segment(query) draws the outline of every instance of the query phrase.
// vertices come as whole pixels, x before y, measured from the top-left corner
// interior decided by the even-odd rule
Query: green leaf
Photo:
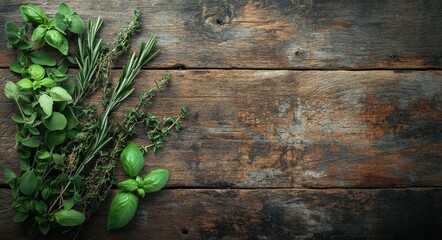
[[[59,50],[63,55],[67,55],[68,51],[68,44],[67,40],[59,31],[51,29],[53,30],[47,30],[45,37],[46,42],[51,46]]]
[[[45,70],[42,66],[35,64],[33,64],[29,66],[28,71],[31,76],[34,80],[41,80],[45,75]]]
[[[60,62],[58,66],[57,71],[63,74],[67,74],[66,73],[68,69],[69,60],[67,58],[63,58]]]
[[[38,151],[36,154],[39,160],[40,159],[46,159],[50,157],[51,156],[49,152],[47,151]]]
[[[67,120],[67,129],[70,130],[76,127],[79,123],[79,122],[71,107],[67,107],[69,108],[66,108],[64,112],[63,112]]]
[[[62,155],[58,154],[53,154],[53,159],[55,164],[58,165],[62,165],[64,161],[64,157],[63,159]]]
[[[139,185],[137,181],[133,179],[128,179],[124,181],[117,184],[117,187],[122,190],[125,191],[131,192],[136,190],[137,189]]]
[[[82,224],[85,220],[85,216],[80,212],[73,209],[68,210],[62,209],[54,213],[54,217],[56,222],[62,226],[70,227],[71,226],[76,226]]]
[[[11,116],[12,120],[16,123],[22,124],[26,122],[23,118],[22,116],[16,115],[15,114]]]
[[[51,147],[55,147],[55,146],[60,144],[63,143],[66,138],[66,132],[64,131],[48,131],[47,133],[46,131],[45,140],[46,144]]]
[[[169,171],[165,169],[155,169],[145,176],[143,180],[143,189],[148,193],[159,191],[161,189],[166,185],[169,179]]]
[[[47,29],[46,28],[44,25],[41,25],[39,26],[35,29],[34,29],[31,40],[34,41],[36,41],[41,38],[44,37],[45,34]]]
[[[50,116],[52,115],[53,103],[53,99],[49,96],[46,94],[42,94],[39,98],[39,102],[40,106],[43,110],[46,115]]]
[[[44,13],[41,9],[35,6],[31,5],[23,5],[21,6],[20,7],[21,13],[25,21],[37,24],[42,24],[47,22],[48,20],[47,16]]]
[[[40,135],[40,131],[36,128],[34,127],[29,127],[28,130],[29,130],[31,134],[36,135]]]
[[[138,205],[138,200],[137,196],[132,193],[128,192],[119,192],[112,201],[108,215],[107,226],[108,229],[117,229],[122,227],[129,223],[134,216]]]
[[[64,15],[60,13],[56,13],[54,17],[54,20],[55,28],[61,32],[64,32],[66,28],[65,17]]]
[[[17,101],[19,98],[19,94],[18,89],[15,83],[11,82],[12,81],[7,81],[5,88],[5,94],[7,98]]]
[[[75,204],[75,198],[73,197],[69,199],[63,201],[63,206],[65,210],[69,210],[72,209],[72,208]]]
[[[22,41],[24,42],[20,42],[16,45],[18,49],[22,50],[26,50],[31,49],[34,45],[32,41]]]
[[[48,88],[54,87],[58,84],[52,79],[50,78],[45,78],[41,80],[40,83],[42,85]]]
[[[9,67],[12,72],[21,74],[23,70],[23,67],[19,64],[21,63],[16,62],[12,62],[9,66]]]
[[[74,13],[73,12],[65,3],[61,3],[58,7],[57,9],[57,13],[59,13],[66,16],[70,16]]]
[[[144,198],[145,196],[145,190],[141,188],[138,188],[137,191],[138,196]]]
[[[65,116],[61,113],[57,112],[53,112],[51,116],[43,121],[44,126],[51,131],[62,130],[66,127],[67,123],[67,120]]]
[[[32,171],[27,171],[21,176],[20,181],[19,188],[22,193],[26,195],[30,195],[33,193],[37,186],[37,178],[34,172]]]
[[[7,38],[9,42],[13,44],[17,44],[18,43],[20,39],[20,35],[18,33],[12,32],[7,32]]]
[[[38,201],[35,205],[35,210],[40,214],[44,214],[48,209],[48,207],[46,203],[42,201]]]
[[[43,188],[42,195],[43,199],[45,200],[49,199],[52,195],[52,193],[50,189],[51,188],[45,188],[44,190]]]
[[[23,139],[21,142],[23,145],[29,147],[34,148],[38,147],[41,143],[41,140],[35,137],[30,137]]]
[[[50,54],[42,51],[35,51],[29,54],[29,55],[33,63],[46,66],[54,66],[56,65],[56,61],[54,57]]]
[[[71,96],[64,88],[60,87],[57,86],[50,89],[49,92],[50,96],[52,97],[54,101],[68,101],[72,100],[72,98]]]
[[[18,212],[14,215],[13,220],[13,222],[16,223],[24,222],[26,220],[29,215],[30,214],[22,212]]]
[[[50,227],[50,223],[46,220],[39,223],[39,228],[41,232],[43,235],[47,235],[48,231],[49,233]]]
[[[32,84],[33,84],[33,89],[36,90],[40,88],[41,86],[40,81],[38,80],[34,80]]]
[[[25,79],[21,79],[19,82],[18,81],[16,85],[19,91],[24,92],[30,91],[31,90],[33,86],[33,82],[30,80],[26,78],[23,78]]]
[[[16,178],[16,175],[14,171],[9,168],[5,168],[4,170],[4,174],[7,179],[10,180]]]
[[[70,21],[69,30],[74,33],[81,34],[83,33],[84,27],[84,23],[82,19],[77,15],[72,15],[70,19]]]
[[[5,28],[6,32],[11,32],[18,33],[20,32],[20,28],[15,23],[11,21],[9,21],[5,23]]]
[[[121,162],[123,169],[127,175],[131,176],[129,177],[134,177],[139,174],[142,169],[144,165],[144,160],[143,155],[136,144],[132,141],[123,151],[121,155]]]

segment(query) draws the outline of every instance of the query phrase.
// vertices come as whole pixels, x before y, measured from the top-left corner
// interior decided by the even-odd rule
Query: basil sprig
[[[156,192],[163,188],[167,183],[169,179],[169,171],[165,169],[155,169],[144,176],[144,178],[138,175],[141,171],[144,165],[144,161],[143,154],[135,143],[131,142],[126,146],[121,155],[121,163],[126,174],[131,178],[121,182],[117,186],[121,191],[117,193],[112,201],[108,215],[107,226],[108,229],[118,229],[128,224],[134,217],[138,204],[138,197],[144,198],[146,193]]]

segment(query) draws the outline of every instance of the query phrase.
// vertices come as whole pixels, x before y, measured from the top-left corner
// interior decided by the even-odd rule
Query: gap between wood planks
[[[194,186],[196,187],[190,186],[175,186],[171,187],[166,187],[163,189],[174,190],[309,190],[313,191],[334,190],[412,190],[435,189],[442,189],[442,186],[427,186],[405,187],[365,187],[361,188],[355,187],[226,187]],[[0,183],[0,190],[4,189],[11,190],[6,183]],[[116,186],[113,186],[111,189],[117,190]]]
[[[420,68],[356,68],[335,68],[331,69],[323,68],[232,68],[219,68],[213,67],[203,68],[205,67],[197,68],[193,67],[189,68],[183,65],[168,67],[144,68],[140,69],[143,70],[190,70],[188,71],[195,70],[221,70],[226,71],[233,70],[256,71],[304,71],[308,72],[309,71],[356,71],[354,72],[361,71],[388,71],[400,72],[423,71],[427,71],[442,70],[442,67]],[[9,67],[1,66],[0,70],[9,70]],[[122,70],[122,67],[116,67],[112,70]],[[68,69],[79,69],[76,67],[71,67]]]

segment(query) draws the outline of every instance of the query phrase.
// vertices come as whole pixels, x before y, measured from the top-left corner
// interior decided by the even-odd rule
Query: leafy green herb
[[[138,198],[133,193],[129,192],[118,192],[112,201],[108,217],[107,224],[107,229],[116,229],[120,228],[124,226],[130,222],[134,216],[138,205]]]
[[[131,36],[140,29],[140,10],[135,10],[133,18],[124,31],[120,32],[112,46],[107,46],[96,36],[103,22],[100,18],[88,21],[86,29],[82,18],[66,5],[61,3],[52,19],[38,7],[31,5],[24,5],[19,8],[24,20],[23,26],[10,21],[5,23],[5,30],[8,41],[7,46],[18,51],[16,60],[9,65],[10,70],[19,76],[17,81],[8,81],[5,86],[5,96],[16,103],[19,113],[11,116],[12,121],[17,124],[16,145],[21,172],[17,174],[11,170],[4,170],[8,185],[12,188],[13,206],[17,211],[13,222],[28,222],[29,233],[34,234],[39,231],[46,236],[52,228],[61,227],[70,229],[85,223],[87,219],[109,195],[111,187],[117,182],[112,173],[119,155],[123,168],[127,174],[136,179],[127,179],[116,186],[123,191],[116,195],[109,213],[108,229],[114,229],[124,226],[133,218],[138,204],[138,197],[144,197],[146,193],[159,190],[165,186],[169,176],[167,170],[146,176],[146,181],[139,175],[144,165],[143,155],[150,149],[155,152],[161,147],[165,137],[174,129],[178,131],[181,127],[181,120],[187,116],[187,106],[183,107],[177,118],[165,117],[159,120],[152,114],[144,110],[158,91],[164,90],[171,78],[167,72],[156,84],[156,88],[143,92],[139,97],[138,103],[127,111],[122,121],[114,124],[111,120],[124,100],[134,92],[135,79],[141,68],[156,57],[160,51],[154,50],[157,40],[154,36],[149,37],[147,43],[143,43],[138,54],[132,53],[114,87],[110,84],[111,72],[117,58],[129,49]],[[98,114],[94,103],[86,104],[90,95],[96,93],[101,87],[103,96],[103,112]],[[134,137],[136,128],[142,129],[147,137],[148,143],[140,148],[134,143],[124,146]],[[74,80],[68,72],[68,62],[78,65],[78,75]],[[68,42],[73,39],[77,44],[77,52],[68,49]],[[47,47],[58,50],[58,57],[46,52]]]

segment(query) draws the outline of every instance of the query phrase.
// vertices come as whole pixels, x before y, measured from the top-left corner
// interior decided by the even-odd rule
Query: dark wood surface
[[[137,46],[150,32],[160,37],[159,45],[162,50],[160,57],[142,71],[137,81],[137,92],[147,88],[168,69],[173,76],[170,88],[157,96],[149,110],[158,115],[173,115],[180,106],[187,103],[192,108],[182,133],[171,135],[162,152],[146,156],[146,170],[160,167],[169,169],[171,173],[168,189],[148,196],[141,202],[133,226],[110,233],[105,228],[107,204],[91,219],[80,239],[300,239],[442,239],[442,47],[442,1],[254,1],[111,1],[101,4],[96,1],[79,1],[67,2],[73,9],[86,18],[102,15],[106,23],[101,35],[106,42],[112,42],[114,32],[122,29],[137,5],[143,12],[143,32],[133,40]],[[15,128],[9,116],[15,111],[13,103],[0,94],[0,139],[0,170],[6,167],[18,168],[17,157],[13,148]],[[12,224],[13,210],[0,214],[0,239],[26,239],[22,225]],[[15,54],[7,49],[5,39],[0,38],[0,90],[7,80],[18,80],[6,69]],[[0,36],[5,36],[3,26],[6,19],[19,21],[18,8],[22,1],[2,1],[0,5]],[[8,208],[11,199],[4,176],[0,176],[0,208]],[[43,9],[53,13],[60,1],[34,1]],[[133,104],[133,98],[123,104],[121,111]],[[123,177],[121,169],[116,168],[116,176]],[[144,141],[141,135],[136,141],[140,143]]]

